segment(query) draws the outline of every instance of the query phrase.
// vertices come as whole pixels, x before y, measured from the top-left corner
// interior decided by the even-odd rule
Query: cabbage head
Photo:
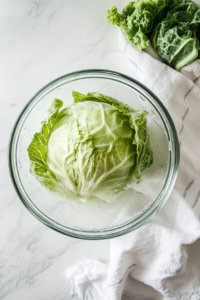
[[[197,4],[189,0],[159,0],[155,1],[151,0],[137,0],[130,3],[124,8],[122,14],[118,13],[116,5],[110,8],[107,12],[108,23],[119,26],[126,40],[134,47],[139,50],[144,49],[152,45],[154,49],[165,63],[166,63],[178,71],[183,67],[189,64],[199,57],[200,59],[200,10]]]
[[[110,97],[97,93],[91,93],[84,95],[73,91],[74,103],[60,111],[63,104],[61,100],[55,99],[49,110],[49,116],[48,120],[44,121],[40,132],[35,134],[27,150],[31,164],[30,171],[40,182],[52,191],[65,195],[74,194],[79,196],[81,200],[89,199],[95,196],[107,202],[114,201],[119,193],[125,189],[130,181],[134,179],[140,181],[142,171],[153,163],[153,156],[151,148],[147,126],[147,112],[143,110],[134,110],[120,102]]]
[[[153,47],[157,52],[161,58],[173,68],[179,71],[183,67],[191,63],[200,56],[200,10],[197,5],[193,2],[189,0],[174,0],[167,15],[165,19],[157,25],[152,34],[152,43]]]

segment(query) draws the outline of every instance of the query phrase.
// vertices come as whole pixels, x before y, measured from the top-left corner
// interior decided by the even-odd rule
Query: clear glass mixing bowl
[[[28,210],[40,221],[56,231],[73,237],[85,239],[104,239],[119,236],[134,230],[149,220],[163,205],[168,198],[173,188],[176,179],[179,160],[179,145],[176,130],[172,120],[166,109],[156,96],[142,84],[127,76],[116,72],[105,70],[84,70],[65,75],[52,81],[40,90],[27,104],[17,120],[11,135],[9,151],[9,167],[13,184],[19,197]],[[48,190],[39,183],[29,171],[30,166],[27,149],[35,133],[41,130],[41,121],[47,118],[47,111],[54,98],[58,98],[64,101],[63,108],[73,103],[73,98],[71,94],[73,90],[86,94],[90,92],[99,92],[117,99],[136,109],[145,109],[149,112],[148,123],[151,144],[154,154],[154,163],[149,169],[144,171],[141,182],[123,192],[117,201],[113,203],[105,203],[99,199],[85,203],[71,199],[65,199]]]

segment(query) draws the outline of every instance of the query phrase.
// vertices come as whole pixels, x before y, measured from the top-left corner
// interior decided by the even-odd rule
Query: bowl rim
[[[18,116],[10,135],[8,150],[8,164],[11,180],[18,196],[21,201],[31,214],[44,224],[54,230],[68,236],[80,239],[93,240],[107,239],[116,237],[130,232],[138,228],[144,224],[158,212],[168,199],[172,191],[177,177],[180,158],[180,150],[177,132],[173,121],[169,113],[166,108],[156,95],[143,84],[129,76],[119,72],[103,69],[86,69],[82,70],[71,72],[61,76],[49,82],[38,91],[32,97],[26,104]],[[161,109],[170,125],[170,127],[173,139],[174,149],[174,160],[173,171],[167,192],[165,192],[164,198],[159,199],[157,198],[161,195],[162,189],[158,196],[148,208],[149,213],[143,219],[142,217],[147,211],[141,214],[138,218],[134,219],[138,223],[130,225],[133,221],[122,224],[116,229],[96,230],[97,231],[80,230],[62,225],[58,226],[59,223],[48,217],[45,218],[45,214],[37,207],[35,211],[29,201],[25,200],[17,184],[17,181],[15,177],[12,158],[12,154],[15,149],[13,149],[13,143],[17,128],[23,115],[34,101],[36,97],[46,89],[49,88],[57,82],[63,79],[76,77],[76,81],[80,76],[89,75],[98,77],[98,75],[106,75],[120,79],[124,79],[140,87],[148,94],[152,97]],[[37,214],[39,210],[42,214]],[[63,231],[63,227],[68,229]],[[163,121],[165,126],[166,126],[165,121]],[[168,175],[166,177],[168,180]]]

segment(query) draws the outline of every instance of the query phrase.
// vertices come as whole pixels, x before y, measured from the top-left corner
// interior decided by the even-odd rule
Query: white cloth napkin
[[[140,52],[127,43],[121,34],[120,37],[120,47],[129,61],[140,82],[147,86],[163,103],[168,110],[175,124],[179,138],[181,156],[178,177],[170,198],[158,214],[152,218],[150,222],[133,232],[110,241],[110,261],[108,265],[98,261],[87,261],[78,265],[67,271],[67,279],[72,283],[72,294],[76,293],[85,300],[120,300],[123,293],[135,300],[156,300],[167,299],[196,300],[200,299],[200,243],[197,242],[196,248],[191,246],[200,236],[200,87],[200,59],[178,72],[144,52]]]

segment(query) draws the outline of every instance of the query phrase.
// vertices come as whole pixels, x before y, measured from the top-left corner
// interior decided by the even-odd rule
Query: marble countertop
[[[93,258],[105,261],[109,261],[109,241],[83,241],[74,239],[55,232],[39,222],[28,212],[19,199],[12,185],[9,174],[7,158],[7,148],[11,131],[16,120],[23,107],[36,92],[50,81],[64,74],[82,69],[97,68],[114,70],[133,76],[131,68],[124,54],[120,52],[118,44],[118,32],[117,28],[106,23],[106,11],[110,6],[115,5],[121,9],[124,5],[124,0],[78,0],[74,1],[68,0],[1,0],[0,35],[1,41],[0,54],[0,86],[1,96],[0,105],[1,111],[0,142],[0,162],[1,166],[0,179],[0,236],[0,299],[9,300],[42,300],[46,299],[50,300],[79,299],[79,297],[70,297],[70,286],[66,283],[65,276],[66,269],[77,262]]]

